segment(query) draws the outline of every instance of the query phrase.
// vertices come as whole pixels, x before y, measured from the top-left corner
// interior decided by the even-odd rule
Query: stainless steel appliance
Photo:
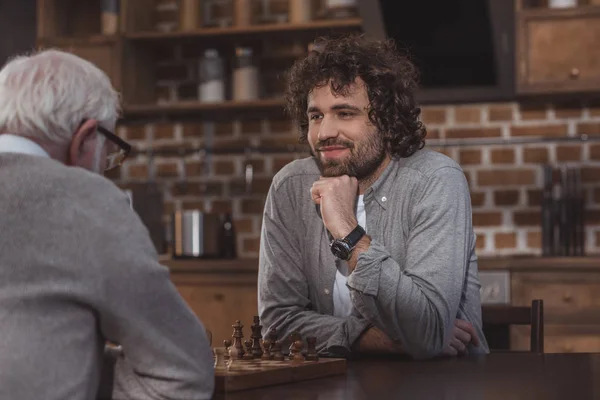
[[[219,239],[222,223],[220,214],[205,213],[198,210],[184,210],[173,213],[173,256],[177,258],[215,258],[220,257]]]

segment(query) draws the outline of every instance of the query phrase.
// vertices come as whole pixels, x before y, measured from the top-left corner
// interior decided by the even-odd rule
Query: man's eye
[[[348,112],[340,112],[338,115],[342,118],[350,118],[355,114]]]
[[[320,115],[316,114],[313,114],[309,116],[310,121],[311,120],[315,120],[320,118]]]

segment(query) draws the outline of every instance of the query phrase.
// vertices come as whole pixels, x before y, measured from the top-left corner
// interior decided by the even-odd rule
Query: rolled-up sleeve
[[[427,358],[439,355],[449,339],[460,302],[465,274],[471,250],[472,229],[470,196],[465,176],[459,168],[443,167],[434,172],[423,182],[406,221],[400,222],[409,224],[406,254],[399,259],[393,259],[384,245],[373,239],[368,250],[360,254],[355,268],[348,278],[348,284],[354,307],[364,316],[385,332],[394,340],[400,341],[407,352],[415,358]]]

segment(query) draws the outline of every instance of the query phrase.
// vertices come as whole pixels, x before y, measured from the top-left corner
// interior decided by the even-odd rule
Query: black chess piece
[[[273,356],[270,351],[271,347],[271,343],[270,340],[266,339],[267,340],[261,340],[261,342],[263,349],[263,353],[261,357],[262,360],[272,360]]]
[[[302,350],[304,346],[304,342],[301,340],[296,340],[291,343],[291,344],[289,348],[289,360],[295,362],[300,362],[304,361],[304,357],[302,353]]]
[[[242,358],[242,359],[247,361],[255,359],[252,353],[252,340],[249,339],[244,342],[245,346],[245,352]]]
[[[310,336],[306,338],[307,346],[307,350],[305,358],[308,361],[318,361],[319,358],[316,349],[316,342],[317,338],[313,336]]]
[[[273,359],[276,361],[283,361],[286,359],[285,358],[282,352],[282,345],[281,341],[276,341],[276,342],[272,344],[273,355]]]
[[[262,327],[258,316],[254,316],[253,320],[253,324],[251,327],[252,332],[251,336],[252,344],[251,350],[254,358],[261,358],[263,351],[260,345],[260,341],[262,338],[262,332],[261,334]]]
[[[243,331],[242,333],[243,326],[238,319],[235,324],[232,326],[234,330],[232,335],[233,341],[233,345],[230,349],[230,358],[233,360],[239,360],[243,358],[245,352],[243,346],[242,340],[243,336]]]
[[[298,340],[302,340],[302,337],[298,331],[294,331],[289,335],[288,339],[292,342],[294,342]]]
[[[278,339],[278,335],[277,330],[275,327],[272,327],[269,331],[267,336],[271,344],[271,352],[273,352],[274,348],[275,345]]]
[[[223,341],[223,344],[225,348],[225,359],[229,359],[230,357],[230,349],[232,345],[232,341],[228,339],[227,339]]]

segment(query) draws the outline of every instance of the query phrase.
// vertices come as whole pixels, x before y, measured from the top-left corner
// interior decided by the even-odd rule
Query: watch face
[[[333,254],[338,258],[343,260],[347,260],[350,253],[350,251],[349,246],[345,242],[337,240],[335,240],[331,245],[331,249]]]

